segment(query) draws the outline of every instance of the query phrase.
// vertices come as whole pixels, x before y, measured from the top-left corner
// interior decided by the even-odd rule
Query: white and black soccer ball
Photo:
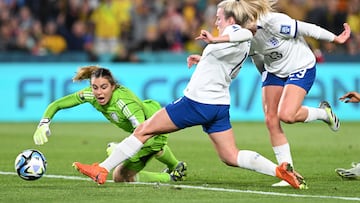
[[[25,180],[36,180],[40,178],[45,174],[47,166],[47,162],[45,157],[40,151],[33,149],[27,149],[22,152],[16,157],[15,164],[15,169],[20,178],[24,179]]]

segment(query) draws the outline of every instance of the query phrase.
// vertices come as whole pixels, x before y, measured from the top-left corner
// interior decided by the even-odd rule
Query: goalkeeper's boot
[[[177,170],[181,173],[185,175],[183,176],[186,176],[187,164],[184,162],[178,162],[178,163],[175,168],[174,170],[171,170],[168,168],[163,169],[162,172],[167,173],[169,174],[175,170]]]
[[[187,164],[184,162],[179,162],[175,168],[174,170],[169,173],[171,177],[172,180],[175,181],[181,181],[185,179],[187,168]]]
[[[294,172],[292,165],[286,162],[284,162],[276,168],[276,176],[289,183],[293,188],[300,189],[306,189],[308,188],[303,177],[295,171]]]
[[[352,163],[352,167],[354,167],[349,169],[339,168],[335,169],[335,171],[338,175],[344,179],[355,179],[360,178],[360,163]]]
[[[324,109],[328,115],[329,121],[323,121],[327,123],[331,130],[336,131],[340,128],[340,121],[338,117],[334,114],[329,103],[326,101],[322,101],[319,106],[319,108]]]
[[[171,180],[174,181],[183,181],[184,179],[184,177],[177,171],[172,171],[170,174]]]
[[[98,163],[95,163],[91,165],[83,164],[78,162],[74,162],[73,165],[79,172],[89,177],[93,180],[99,184],[104,184],[106,181],[108,173],[107,169],[104,168],[99,166]]]

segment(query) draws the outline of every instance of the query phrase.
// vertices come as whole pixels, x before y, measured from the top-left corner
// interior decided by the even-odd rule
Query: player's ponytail
[[[101,68],[97,66],[84,66],[86,67],[81,67],[79,68],[77,73],[76,74],[73,78],[74,83],[75,82],[84,80],[92,78],[91,77],[93,72],[94,72]]]
[[[79,68],[78,72],[76,74],[73,78],[73,82],[80,81],[87,79],[96,78],[100,78],[102,77],[107,79],[111,85],[114,85],[119,86],[119,85],[109,69],[104,68],[97,66],[91,65],[93,66],[87,66]]]

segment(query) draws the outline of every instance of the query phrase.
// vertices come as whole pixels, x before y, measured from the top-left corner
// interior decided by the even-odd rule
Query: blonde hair
[[[87,66],[81,67],[79,68],[77,73],[76,74],[73,78],[74,83],[75,82],[84,80],[88,79],[89,80],[92,78],[98,78],[102,77],[107,79],[111,85],[114,85],[119,86],[116,80],[113,76],[110,70],[105,68],[93,65],[89,65],[91,66]]]
[[[275,4],[277,0],[225,0],[220,2],[217,6],[218,8],[222,8],[224,12],[225,18],[226,19],[233,17],[236,23],[237,24],[241,25],[243,27],[247,27],[251,24],[253,24],[257,19],[258,21],[259,17],[273,11],[273,7]]]

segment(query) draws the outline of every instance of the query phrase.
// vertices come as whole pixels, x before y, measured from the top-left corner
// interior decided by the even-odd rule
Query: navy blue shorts
[[[281,78],[273,74],[266,71],[265,70],[262,74],[263,81],[262,79],[262,87],[271,85],[280,86],[284,86],[288,84],[292,84],[298,86],[302,88],[307,92],[310,90],[315,80],[316,74],[316,69],[314,66],[313,68],[300,70],[300,71],[290,74],[289,76],[285,78]]]
[[[229,111],[230,105],[221,105],[205,104],[194,101],[184,96],[170,104],[168,104],[165,108],[171,119],[174,124],[180,129],[184,129],[184,128],[198,125],[202,125],[204,131],[209,134],[209,133],[220,132],[230,129],[231,127]]]

